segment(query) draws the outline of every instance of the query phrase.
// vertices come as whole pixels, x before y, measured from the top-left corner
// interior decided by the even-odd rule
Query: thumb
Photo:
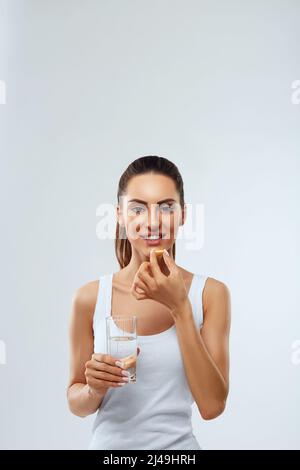
[[[164,249],[163,254],[163,258],[166,264],[170,271],[172,271],[175,265],[175,263],[174,261],[170,256],[166,249]]]

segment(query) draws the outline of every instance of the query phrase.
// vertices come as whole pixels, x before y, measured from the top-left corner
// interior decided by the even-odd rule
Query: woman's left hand
[[[137,300],[150,299],[155,300],[163,304],[169,308],[173,314],[177,313],[180,308],[188,299],[188,294],[183,277],[174,260],[164,250],[163,258],[170,272],[168,276],[164,275],[160,269],[154,249],[152,249],[150,253],[150,262],[146,261],[141,264],[135,276],[131,290],[131,292]]]

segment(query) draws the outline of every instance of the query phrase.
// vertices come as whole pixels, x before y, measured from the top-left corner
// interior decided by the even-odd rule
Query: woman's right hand
[[[130,374],[129,372],[115,365],[115,364],[118,359],[107,354],[95,353],[92,356],[91,360],[87,361],[85,365],[85,372],[86,382],[91,389],[98,394],[106,393],[109,387],[115,388],[119,388],[128,383]],[[139,347],[138,352],[139,354]]]

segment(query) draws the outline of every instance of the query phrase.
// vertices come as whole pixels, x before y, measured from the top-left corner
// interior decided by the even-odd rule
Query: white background
[[[203,421],[194,409],[193,424],[199,442],[205,449],[278,449],[299,448],[300,392],[300,355],[292,346],[300,337],[299,242],[300,104],[292,103],[292,83],[300,77],[299,49],[300,39],[300,3],[296,0],[249,1],[99,0],[9,0],[0,2],[0,79],[6,82],[6,105],[0,105],[1,135],[1,296],[0,339],[6,347],[6,364],[0,364],[0,447],[4,449],[75,449],[88,447],[94,417],[78,418],[69,412],[65,393],[68,377],[68,326],[72,294],[77,287],[106,273],[118,270],[112,240],[102,241],[96,238],[96,210],[100,203],[116,203],[117,181],[129,163],[139,156],[153,154],[167,157],[178,165],[184,179],[186,202],[205,205],[204,244],[200,250],[189,251],[178,241],[176,262],[190,271],[204,273],[226,283],[231,290],[232,308],[230,391],[226,411],[214,421]]]

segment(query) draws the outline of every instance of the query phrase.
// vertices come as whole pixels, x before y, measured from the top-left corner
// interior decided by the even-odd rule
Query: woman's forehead
[[[147,202],[151,202],[156,203],[159,201],[167,199],[172,199],[178,202],[178,194],[176,189],[175,182],[169,177],[164,175],[156,174],[146,174],[142,175],[138,175],[134,177],[128,182],[126,194],[126,200],[128,201],[134,199],[141,200]]]

